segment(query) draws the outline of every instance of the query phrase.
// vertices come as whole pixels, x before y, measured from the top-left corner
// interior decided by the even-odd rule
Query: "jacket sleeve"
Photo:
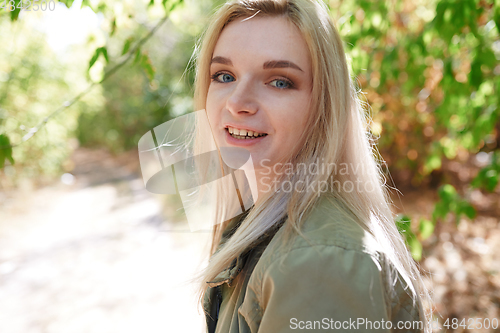
[[[323,332],[330,330],[338,331],[389,332],[387,321],[389,321],[380,266],[370,254],[355,250],[349,250],[338,246],[326,245],[317,245],[313,247],[304,247],[292,250],[286,256],[282,262],[280,257],[268,265],[262,274],[260,296],[261,315],[258,331],[264,333],[271,332],[276,333],[304,331],[311,332]]]

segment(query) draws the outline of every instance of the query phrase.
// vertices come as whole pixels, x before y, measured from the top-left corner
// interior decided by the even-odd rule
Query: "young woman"
[[[420,332],[428,331],[423,302],[428,300],[428,294],[414,262],[408,252],[393,220],[379,167],[375,161],[362,109],[350,77],[341,40],[322,1],[304,0],[240,0],[226,3],[215,14],[204,36],[199,50],[195,88],[195,106],[197,110],[205,109],[217,147],[243,148],[250,153],[259,197],[250,209],[227,221],[215,221],[210,262],[202,274],[201,299],[206,314],[208,332],[272,332],[340,330]],[[218,209],[224,210],[225,200],[220,199]],[[217,195],[221,198],[228,194],[221,189]]]

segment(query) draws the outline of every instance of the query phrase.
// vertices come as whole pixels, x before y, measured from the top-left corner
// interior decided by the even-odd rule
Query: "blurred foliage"
[[[67,160],[69,154],[78,144],[91,147],[104,147],[116,153],[134,148],[143,133],[174,116],[191,111],[192,93],[191,88],[195,72],[187,66],[194,48],[195,38],[201,31],[205,21],[199,17],[213,4],[209,1],[200,1],[190,6],[182,6],[183,0],[137,2],[133,1],[84,1],[61,1],[54,12],[65,10],[65,16],[79,7],[91,10],[97,26],[90,29],[85,41],[79,44],[71,44],[62,50],[53,47],[50,43],[50,34],[45,31],[50,12],[21,11],[16,18],[2,14],[5,9],[0,10],[1,49],[0,54],[0,153],[0,183],[2,188],[12,188],[21,179],[32,179],[37,183],[48,181],[62,172],[70,172],[73,166]],[[93,89],[70,109],[60,112],[44,124],[47,117],[92,85]],[[167,18],[166,23],[153,33],[150,42],[144,43],[159,21]],[[132,59],[123,66],[119,66],[130,54]],[[95,85],[105,78],[103,85]],[[114,76],[106,77],[112,71]]]
[[[170,119],[174,116],[191,111],[192,92],[191,87],[194,77],[193,70],[186,70],[194,45],[194,37],[181,32],[171,24],[158,31],[147,44],[134,52],[133,61],[122,68],[113,76],[103,83],[103,96],[106,102],[103,109],[98,112],[87,112],[80,115],[77,136],[82,144],[88,146],[105,146],[116,153],[134,148],[142,135],[152,128]],[[116,39],[108,42],[109,50],[115,50],[118,55],[123,55],[132,50],[133,45],[151,28],[142,26],[134,31],[116,32]],[[102,52],[102,47],[98,47],[95,52],[90,63],[90,68]],[[192,39],[192,43],[182,43],[178,42]],[[111,57],[111,62],[105,69],[114,65]]]
[[[371,109],[372,122],[371,127],[372,133],[379,138],[378,145],[381,154],[386,159],[392,174],[401,175],[398,187],[409,182],[415,187],[441,185],[437,192],[437,202],[432,216],[413,224],[409,216],[398,216],[397,223],[416,259],[420,259],[422,248],[420,242],[431,235],[437,222],[447,220],[447,216],[454,216],[457,224],[463,216],[472,219],[476,216],[476,210],[441,173],[446,160],[456,160],[464,164],[481,152],[489,162],[471,183],[459,190],[465,193],[473,186],[491,191],[497,189],[499,170],[498,151],[500,147],[499,99],[500,93],[500,2],[472,0],[447,0],[337,1],[331,0],[329,4],[341,34],[346,42],[346,49],[351,58],[352,69]]]
[[[494,191],[498,184],[500,176],[500,153],[498,150],[492,153],[494,154],[491,157],[491,163],[480,171],[476,177],[472,181],[472,186],[478,188],[483,188],[490,192]]]
[[[403,184],[436,187],[436,205],[432,215],[413,223],[409,216],[399,216],[396,222],[417,260],[422,256],[421,241],[431,236],[437,223],[454,217],[457,224],[464,216],[472,220],[477,214],[467,195],[471,189],[497,192],[500,173],[500,124],[499,120],[500,72],[500,1],[484,0],[325,0],[345,42],[353,73],[371,110],[371,131],[378,139],[378,146],[400,188]],[[99,22],[83,44],[73,45],[62,52],[52,50],[42,30],[33,27],[46,13],[4,9],[0,10],[0,109],[0,176],[2,187],[16,183],[5,180],[40,175],[54,175],[61,171],[72,171],[65,161],[72,148],[69,138],[77,138],[80,145],[106,148],[118,153],[135,147],[141,135],[155,126],[191,110],[194,74],[190,61],[196,38],[206,25],[209,13],[223,2],[219,0],[188,1],[170,0],[119,1],[85,0],[79,2],[63,0],[57,6],[90,8]],[[469,163],[479,157],[486,162],[471,181],[464,185],[454,184],[444,169],[448,160]],[[50,120],[35,137],[33,129],[55,110],[91,84],[100,82],[104,81],[78,103]],[[155,26],[165,17],[170,18],[152,36],[148,43],[144,43]],[[32,136],[29,142],[18,145]]]
[[[47,44],[44,34],[37,27],[38,20],[34,17],[20,19],[11,24],[10,18],[3,16],[0,20],[0,44],[2,48],[0,55],[0,148],[0,164],[4,169],[6,180],[22,177],[35,178],[43,182],[43,177],[49,178],[60,173],[61,167],[72,151],[68,140],[76,129],[78,115],[84,105],[91,107],[99,103],[98,99],[91,101],[83,101],[71,112],[67,112],[47,123],[34,140],[11,149],[8,145],[17,143],[33,135],[32,129],[45,117],[84,88],[85,81],[83,76],[77,75],[69,68],[83,57],[68,58],[62,61]]]
[[[398,215],[396,218],[396,223],[398,230],[403,236],[407,245],[409,248],[413,257],[417,260],[420,260],[422,256],[422,245],[413,231],[411,227],[411,218],[406,215]]]
[[[431,172],[441,167],[443,158],[454,159],[459,154],[467,155],[481,150],[488,151],[498,149],[495,127],[498,123],[499,111],[498,107],[500,68],[498,61],[500,57],[499,22],[495,23],[495,17],[500,5],[476,0],[455,1],[388,1],[384,2],[358,1],[358,7],[342,1],[339,11],[343,8],[358,8],[353,12],[348,11],[338,19],[340,30],[347,43],[348,51],[352,58],[352,66],[373,112],[372,132],[380,136],[379,147],[392,168],[412,170],[412,183],[419,186]]]

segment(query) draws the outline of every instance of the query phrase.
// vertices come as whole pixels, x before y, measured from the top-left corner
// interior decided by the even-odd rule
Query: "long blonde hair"
[[[318,194],[305,189],[307,183],[330,184],[332,180],[341,183],[370,184],[370,191],[344,191],[340,188],[331,187],[327,194],[356,217],[354,221],[375,238],[391,263],[385,266],[388,271],[388,292],[393,292],[398,274],[411,291],[412,296],[427,330],[427,321],[422,300],[431,301],[418,269],[405,246],[404,242],[396,227],[391,210],[382,172],[375,158],[377,152],[367,129],[367,119],[350,76],[345,54],[340,36],[331,19],[323,2],[311,0],[238,0],[226,3],[216,12],[207,29],[198,48],[197,67],[194,104],[196,110],[205,109],[210,79],[209,67],[215,46],[222,31],[226,25],[238,18],[245,18],[257,15],[263,17],[284,16],[300,30],[307,44],[311,56],[313,81],[311,107],[313,111],[303,134],[305,143],[289,161],[295,165],[309,165],[318,161],[330,165],[362,166],[354,173],[317,173],[313,175],[298,173],[283,176],[282,181],[286,178],[297,191],[279,191],[268,196],[260,204],[253,207],[231,238],[216,252],[223,231],[228,222],[215,221],[209,265],[201,274],[200,296],[202,300],[208,287],[205,281],[211,281],[237,257],[286,217],[287,221],[282,227],[285,243],[295,234],[303,235],[300,229],[318,198]],[[224,206],[224,199],[217,203]]]

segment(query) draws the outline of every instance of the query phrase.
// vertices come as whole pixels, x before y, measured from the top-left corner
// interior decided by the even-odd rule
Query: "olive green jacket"
[[[395,291],[391,297],[388,291],[385,258],[377,249],[377,244],[371,236],[326,198],[322,196],[305,222],[302,230],[312,245],[300,236],[294,236],[292,250],[286,254],[279,246],[282,241],[283,228],[254,248],[241,256],[209,283],[211,287],[205,295],[204,306],[207,322],[207,332],[226,333],[275,333],[305,331],[312,332],[340,331],[363,332],[420,332],[413,322],[420,320],[417,307],[412,306],[412,300],[398,280]],[[225,230],[220,244],[224,243],[235,231],[245,214],[232,220]],[[396,329],[401,325],[406,325],[406,329]]]

